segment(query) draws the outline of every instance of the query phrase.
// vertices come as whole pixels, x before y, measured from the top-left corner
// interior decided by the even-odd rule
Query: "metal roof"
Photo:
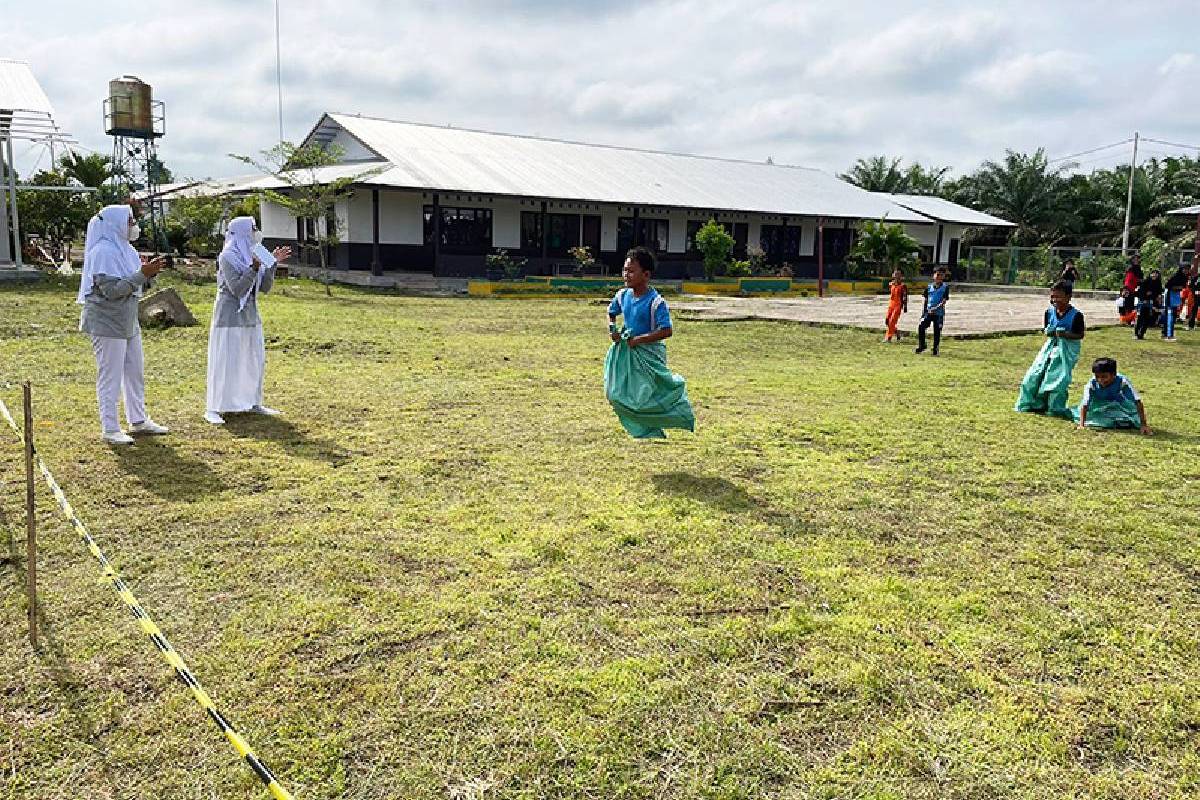
[[[1002,219],[935,196],[903,194],[884,194],[896,203],[940,222],[952,223],[973,226],[1015,227],[1014,223]]]
[[[55,140],[70,144],[76,142],[58,127],[50,101],[38,83],[27,63],[10,59],[0,59],[0,130],[14,139],[35,140]]]
[[[497,133],[340,114],[325,114],[306,141],[328,142],[339,127],[392,166],[365,183],[424,190],[455,191],[540,198],[791,215],[886,219],[898,222],[929,223],[929,218],[872,192],[868,192],[815,169]]]
[[[0,109],[53,115],[53,109],[48,98],[33,75],[27,63],[8,59],[0,59]]]
[[[1200,205],[1186,207],[1166,212],[1169,215],[1174,215],[1189,216],[1200,215]]]

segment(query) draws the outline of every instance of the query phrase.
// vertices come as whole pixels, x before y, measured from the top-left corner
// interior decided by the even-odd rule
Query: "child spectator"
[[[1137,301],[1133,293],[1126,287],[1122,287],[1120,296],[1117,298],[1116,307],[1121,325],[1132,326],[1136,322],[1137,316]]]
[[[1071,419],[1073,415],[1066,405],[1073,369],[1078,359],[1086,329],[1083,314],[1071,304],[1072,288],[1067,281],[1058,281],[1050,290],[1051,307],[1044,313],[1044,331],[1046,340],[1022,381],[1015,411],[1039,413]]]
[[[890,297],[885,319],[886,325],[886,335],[883,342],[889,343],[898,338],[897,326],[902,313],[907,313],[908,293],[904,278],[903,270],[897,269],[893,273],[892,280],[889,285]]]
[[[1187,308],[1188,330],[1194,330],[1196,325],[1197,311],[1200,306],[1200,268],[1194,262],[1189,269],[1188,289],[1189,295],[1187,302]]]
[[[1162,323],[1162,336],[1165,341],[1175,341],[1174,329],[1183,303],[1182,293],[1188,284],[1188,276],[1186,268],[1180,267],[1166,283],[1164,299],[1164,315]]]
[[[945,283],[946,273],[945,268],[937,267],[934,272],[932,281],[923,292],[924,302],[921,322],[918,326],[918,346],[914,352],[920,354],[926,350],[926,331],[932,323],[934,329],[932,355],[938,357],[941,335],[944,321],[945,307],[950,295],[950,287]]]
[[[1135,338],[1143,340],[1147,330],[1156,323],[1160,316],[1163,287],[1161,281],[1161,276],[1158,270],[1153,270],[1147,278],[1139,284],[1138,292],[1139,296],[1138,313],[1135,330]]]
[[[1151,435],[1143,402],[1129,380],[1117,371],[1117,362],[1111,358],[1098,358],[1092,365],[1093,376],[1086,386],[1079,406],[1072,413],[1080,428],[1092,427],[1101,428],[1137,428],[1145,435]]]
[[[1062,271],[1058,280],[1069,282],[1073,287],[1079,278],[1079,273],[1076,267],[1073,259],[1068,259],[1065,263]]]
[[[629,250],[623,269],[623,276],[626,286],[617,292],[608,308],[609,332],[613,343],[606,358],[604,380],[606,396],[626,431],[636,439],[665,438],[664,428],[694,429],[694,414],[687,396],[685,379],[668,370],[664,340],[672,335],[672,323],[666,302],[649,283],[655,266],[654,254],[644,246]],[[615,321],[617,315],[623,318],[624,330],[618,330]]]

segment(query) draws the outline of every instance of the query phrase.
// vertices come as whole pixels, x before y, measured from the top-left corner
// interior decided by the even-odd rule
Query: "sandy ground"
[[[887,296],[868,297],[794,298],[707,298],[688,296],[671,303],[672,311],[685,319],[724,321],[756,319],[853,327],[884,331]],[[943,336],[957,338],[1024,333],[1040,330],[1048,299],[1034,295],[960,292],[952,295],[947,307]],[[1089,328],[1117,324],[1113,300],[1078,298],[1074,304],[1083,312]],[[920,320],[922,297],[910,297],[909,312],[901,317],[900,332],[914,333]]]

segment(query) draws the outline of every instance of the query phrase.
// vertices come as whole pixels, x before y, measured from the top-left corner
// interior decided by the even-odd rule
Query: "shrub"
[[[769,275],[771,271],[767,261],[765,252],[759,245],[750,245],[747,249],[747,259],[752,276],[762,276]]]
[[[710,220],[698,230],[695,236],[696,244],[703,256],[706,279],[711,281],[715,276],[724,274],[729,257],[735,242],[733,236],[728,233],[725,228],[714,220]]]
[[[898,268],[907,272],[913,269],[912,257],[920,251],[919,243],[905,232],[901,224],[888,224],[882,219],[877,222],[865,220],[847,262],[847,271],[850,277],[870,277],[882,267],[886,267],[889,273]]]
[[[487,269],[502,272],[505,278],[509,280],[515,280],[521,277],[521,273],[528,260],[523,258],[515,259],[504,249],[498,249],[496,253],[487,255],[485,261]]]
[[[726,275],[729,277],[748,277],[752,275],[751,261],[747,260],[735,260],[730,263],[726,269]]]

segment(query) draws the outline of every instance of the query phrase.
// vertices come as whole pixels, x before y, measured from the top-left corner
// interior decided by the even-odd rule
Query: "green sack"
[[[1094,402],[1089,406],[1086,423],[1086,427],[1107,428],[1130,428],[1141,429],[1141,419],[1135,402],[1123,398],[1116,402],[1106,403]],[[1078,423],[1080,416],[1080,411],[1078,406],[1071,408],[1073,419]]]
[[[1015,407],[1015,411],[1041,413],[1071,419],[1072,415],[1067,403],[1072,371],[1079,357],[1081,346],[1081,340],[1047,338],[1021,384],[1018,400]]]
[[[665,438],[664,428],[676,428],[694,431],[695,422],[693,411],[687,396],[685,378],[671,372],[667,366],[665,345],[661,342],[631,348],[623,337],[610,347],[605,361],[604,384],[606,396],[626,431],[635,438]]]

